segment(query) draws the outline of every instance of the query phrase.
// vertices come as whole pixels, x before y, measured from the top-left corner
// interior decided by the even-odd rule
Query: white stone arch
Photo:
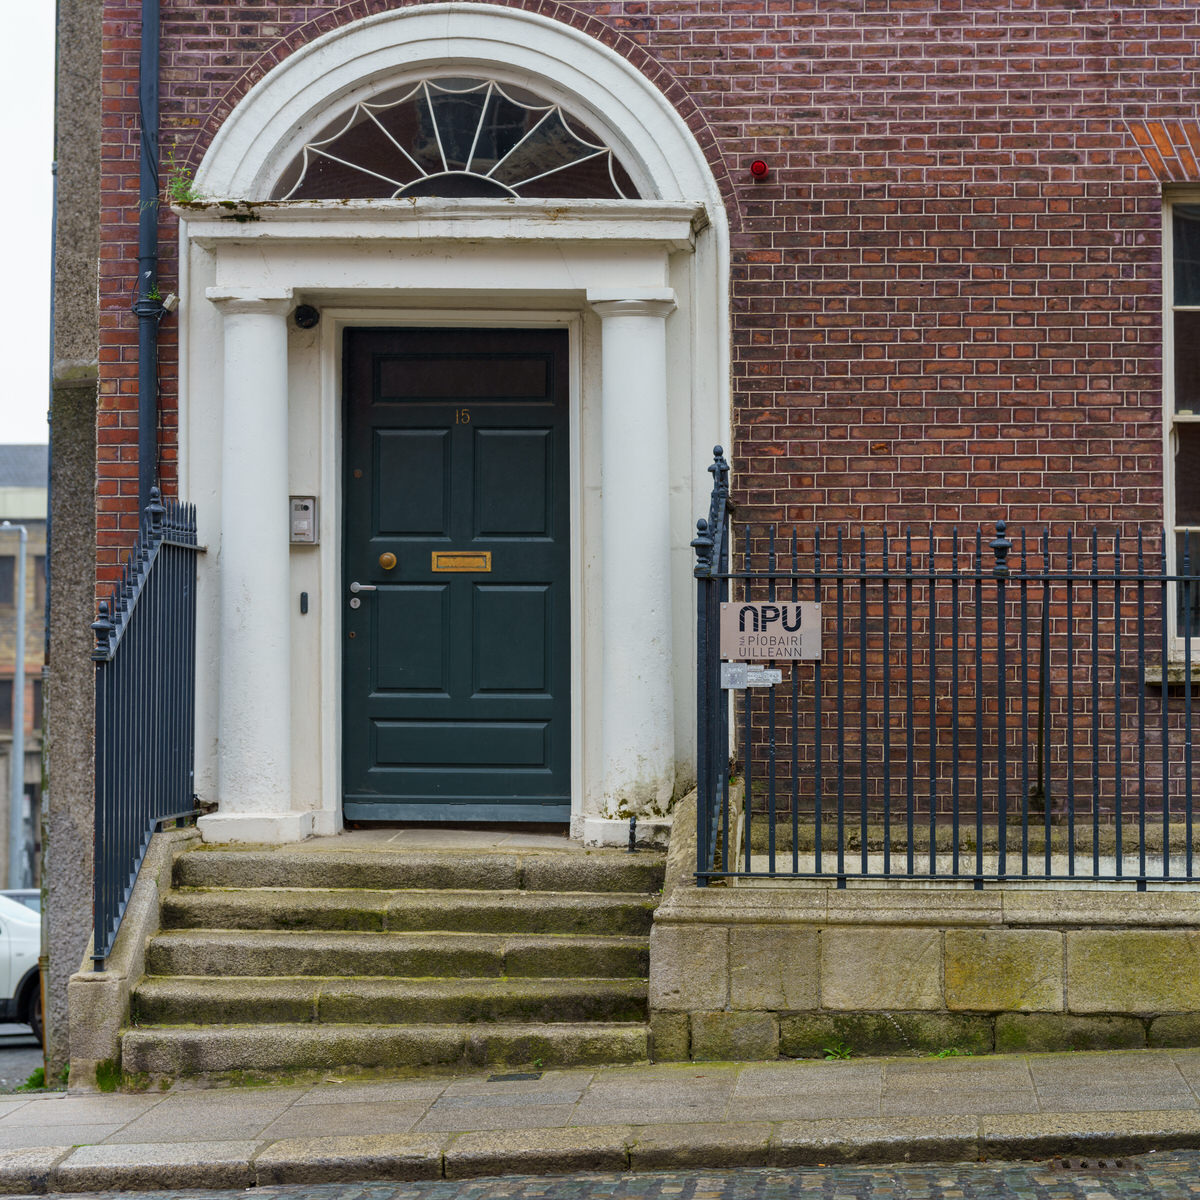
[[[335,613],[340,584],[340,329],[350,323],[569,324],[576,358],[573,534],[572,628],[582,639],[572,673],[573,829],[592,841],[621,840],[631,811],[646,825],[662,815],[665,795],[694,776],[694,607],[690,545],[696,515],[707,510],[712,446],[729,438],[728,225],[718,185],[697,142],[667,98],[622,56],[570,26],[518,9],[478,3],[440,3],[389,11],[336,29],[293,52],[247,92],[219,128],[195,175],[202,203],[181,206],[180,487],[199,503],[208,555],[200,583],[197,791],[221,807],[201,822],[208,839],[276,841],[333,831],[340,825],[341,624]],[[569,201],[523,199],[306,201],[267,202],[279,177],[313,134],[365,99],[425,75],[480,74],[527,88],[562,105],[611,145],[638,187],[641,200]],[[320,496],[321,544],[279,555],[288,494]],[[254,713],[287,708],[286,687],[263,705],[259,683],[291,655],[291,721],[255,721]],[[288,435],[257,440],[250,470],[241,460],[247,416]],[[324,314],[317,332],[297,330],[287,314],[297,302],[318,304]],[[223,535],[221,512],[232,526],[246,512],[269,514],[250,538]],[[314,597],[313,616],[298,617],[295,595]],[[254,628],[240,601],[253,594]],[[271,650],[260,626],[282,635]]]
[[[204,195],[222,199],[266,200],[277,178],[316,131],[377,92],[452,66],[457,74],[477,70],[506,82],[527,86],[577,114],[615,149],[645,199],[703,201],[712,222],[725,224],[720,193],[703,154],[681,117],[650,81],[619,54],[572,27],[534,13],[487,4],[445,3],[389,11],[329,32],[291,54],[248,91],[215,136],[196,174],[196,188]]]

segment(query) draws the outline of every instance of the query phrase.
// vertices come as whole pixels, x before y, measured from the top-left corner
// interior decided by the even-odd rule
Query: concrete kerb
[[[606,1126],[463,1133],[282,1139],[256,1148],[245,1142],[33,1148],[0,1153],[0,1195],[120,1190],[144,1191],[183,1186],[220,1188],[325,1183],[477,1178],[512,1174],[559,1175],[595,1171],[645,1172],[705,1168],[757,1168],[893,1162],[930,1163],[1028,1159],[1079,1154],[1134,1154],[1196,1147],[1200,1142],[1200,1113],[1165,1111],[874,1119],[838,1119],[686,1125]]]
[[[120,1033],[129,1023],[131,992],[144,973],[147,942],[159,929],[162,896],[170,886],[174,860],[182,850],[195,843],[200,835],[193,829],[161,831],[152,836],[105,971],[93,971],[90,943],[79,970],[68,982],[68,1003],[70,1026],[70,1091],[77,1094],[102,1090],[102,1084],[120,1079]]]

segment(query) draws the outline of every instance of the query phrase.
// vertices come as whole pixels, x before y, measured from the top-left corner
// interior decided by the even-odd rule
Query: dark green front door
[[[344,814],[347,820],[567,821],[570,809],[569,463],[567,333],[559,330],[415,329],[348,329],[344,346],[345,407],[343,636],[344,656]]]

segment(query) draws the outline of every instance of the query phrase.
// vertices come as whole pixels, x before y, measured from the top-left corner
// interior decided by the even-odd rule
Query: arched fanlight
[[[282,176],[274,191],[274,199],[336,199],[420,196],[558,198],[637,198],[637,190],[611,149],[593,132],[563,111],[561,106],[514,86],[487,79],[455,77],[423,80],[400,94],[392,93],[356,105],[351,112],[306,145]]]

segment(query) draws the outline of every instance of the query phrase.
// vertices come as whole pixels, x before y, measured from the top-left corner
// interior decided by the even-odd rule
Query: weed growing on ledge
[[[168,148],[166,159],[167,177],[164,189],[167,201],[171,204],[195,203],[203,198],[194,185],[193,171],[177,162],[174,144]]]

